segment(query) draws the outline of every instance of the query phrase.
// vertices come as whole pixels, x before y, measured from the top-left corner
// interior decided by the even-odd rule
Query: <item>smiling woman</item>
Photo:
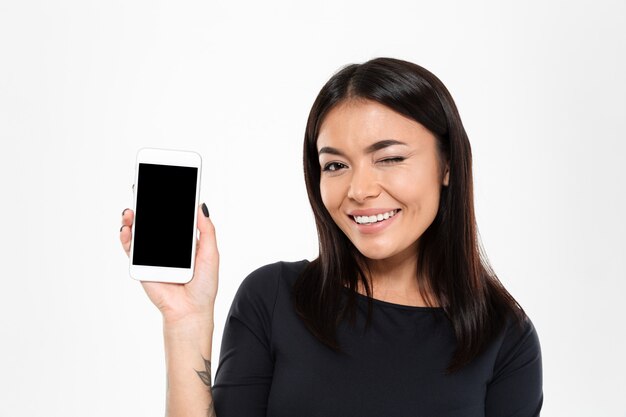
[[[522,308],[502,285],[481,252],[474,215],[471,147],[452,97],[438,78],[419,65],[391,58],[377,58],[362,64],[348,65],[332,77],[321,90],[309,113],[304,142],[304,168],[306,185],[319,236],[319,257],[311,262],[281,263],[259,269],[246,279],[232,307],[232,328],[243,322],[249,328],[258,322],[258,311],[269,311],[262,321],[269,334],[263,356],[273,358],[254,372],[272,384],[268,399],[255,404],[272,416],[404,416],[409,415],[464,416],[539,416],[543,401],[541,352],[537,332]],[[216,381],[216,405],[233,395],[229,386],[243,381],[230,375],[237,369],[229,355],[236,350],[227,331]],[[275,282],[272,294],[263,302],[253,288]],[[255,309],[246,306],[256,299]]]
[[[527,319],[523,310],[501,284],[480,252],[474,217],[471,147],[452,97],[438,78],[422,67],[405,61],[381,58],[358,65],[349,65],[333,76],[321,90],[309,115],[304,147],[305,178],[320,237],[320,256],[307,267],[295,285],[296,308],[310,330],[329,347],[340,350],[333,335],[332,318],[353,311],[353,302],[341,310],[336,301],[336,293],[345,287],[374,299],[389,301],[413,300],[415,306],[441,306],[452,324],[457,341],[456,350],[446,370],[450,372],[458,371],[484,350],[510,319],[522,326]],[[371,224],[357,224],[353,216],[375,216],[392,210],[396,212],[392,218]],[[368,324],[371,317],[371,303],[368,303]]]

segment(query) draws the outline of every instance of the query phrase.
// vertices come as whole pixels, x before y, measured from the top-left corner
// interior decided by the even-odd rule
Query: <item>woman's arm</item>
[[[212,319],[197,319],[191,318],[172,323],[165,321],[163,326],[165,347],[167,381],[166,404],[166,417],[216,417],[211,389],[211,364],[212,340],[214,324]]]
[[[199,416],[215,416],[211,387],[210,359],[212,350],[213,323],[215,301],[218,289],[219,257],[214,226],[209,217],[208,210],[204,204],[198,208],[197,226],[200,235],[197,241],[196,257],[193,278],[189,283],[181,284],[142,281],[141,284],[152,302],[159,309],[163,316],[167,379],[166,410],[166,417]],[[126,254],[130,255],[134,211],[127,209],[122,212],[122,227],[120,231],[120,240]]]

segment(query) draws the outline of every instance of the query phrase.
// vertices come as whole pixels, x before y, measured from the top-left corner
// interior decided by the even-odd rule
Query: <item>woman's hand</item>
[[[197,225],[200,235],[197,241],[195,264],[193,278],[190,282],[183,284],[140,281],[150,299],[161,312],[166,323],[176,323],[183,319],[189,319],[213,322],[214,305],[218,287],[219,257],[214,227],[209,217],[203,214],[202,206],[198,206]],[[120,241],[128,257],[130,252],[134,212],[130,209],[125,209],[122,214],[122,227],[120,233]]]

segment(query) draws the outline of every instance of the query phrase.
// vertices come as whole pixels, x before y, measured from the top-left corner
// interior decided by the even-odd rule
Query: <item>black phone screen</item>
[[[137,184],[136,189],[137,194],[134,226],[134,246],[132,264],[137,265],[182,268],[191,268],[192,246],[195,242],[194,217],[196,209],[196,188],[198,168],[144,163],[139,163]]]

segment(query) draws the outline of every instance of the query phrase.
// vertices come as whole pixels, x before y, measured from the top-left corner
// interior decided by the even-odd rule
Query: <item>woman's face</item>
[[[317,147],[321,169],[320,189],[323,203],[335,222],[362,254],[370,259],[377,260],[416,255],[419,238],[432,223],[437,213],[441,186],[448,185],[449,175],[446,168],[444,178],[441,178],[435,136],[419,123],[402,115],[379,103],[367,100],[349,100],[340,104],[328,113],[320,129],[317,142]]]

